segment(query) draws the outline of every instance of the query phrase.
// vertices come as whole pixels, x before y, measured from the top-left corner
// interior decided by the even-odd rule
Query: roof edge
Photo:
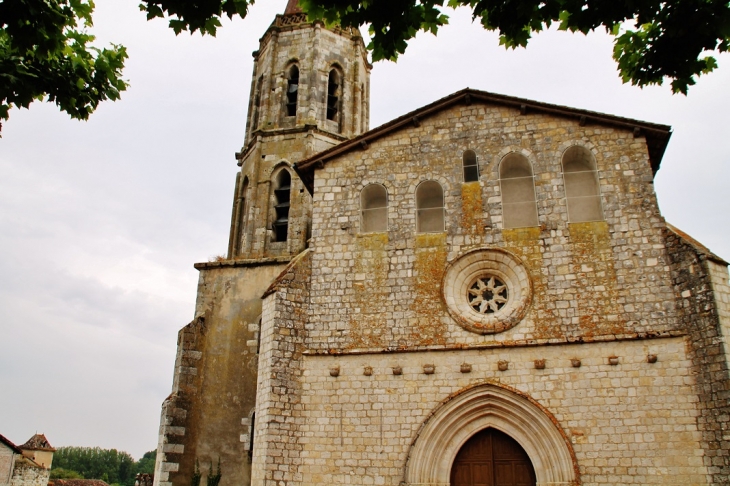
[[[715,254],[708,248],[693,237],[671,224],[667,222],[665,222],[667,229],[676,235],[692,247],[699,253],[703,255],[708,259],[725,266],[730,266],[730,264],[722,258]]]
[[[15,444],[4,436],[0,434],[0,443],[4,444],[10,448],[17,454],[22,454],[22,450]]]
[[[658,124],[585,110],[471,89],[465,88],[392,120],[386,123],[297,163],[293,167],[311,194],[313,194],[313,173],[316,168],[321,168],[330,159],[359,147],[365,149],[369,143],[389,134],[409,124],[419,125],[419,121],[458,103],[470,105],[476,100],[515,107],[524,114],[530,111],[549,113],[560,116],[578,119],[581,123],[596,122],[631,130],[638,136],[643,135],[654,142],[651,146],[648,139],[647,143],[653,174],[658,171],[666,146],[671,135],[671,126]]]

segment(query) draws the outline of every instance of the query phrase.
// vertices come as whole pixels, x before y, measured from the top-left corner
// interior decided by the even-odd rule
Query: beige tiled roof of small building
[[[102,480],[94,479],[56,479],[49,481],[48,486],[110,486]]]
[[[26,450],[34,450],[49,451],[53,452],[53,451],[57,450],[51,446],[44,434],[36,434],[27,441],[27,442],[20,446],[21,449]]]

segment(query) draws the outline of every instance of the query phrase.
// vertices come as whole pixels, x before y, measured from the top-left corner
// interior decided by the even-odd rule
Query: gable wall
[[[664,222],[658,210],[644,138],[611,127],[579,126],[577,121],[541,114],[521,114],[514,108],[480,105],[452,107],[420,122],[420,126],[401,130],[372,143],[366,150],[353,150],[316,171],[313,216],[312,312],[309,347],[315,351],[507,344],[514,342],[555,342],[602,339],[646,333],[672,333],[678,329],[668,264],[662,233]],[[482,336],[462,329],[447,312],[439,289],[447,266],[466,251],[484,247],[504,248],[524,263],[532,284],[532,301],[522,322],[506,332]],[[561,153],[572,144],[583,145],[594,153],[599,173],[605,222],[568,224],[561,166]],[[524,153],[533,165],[540,227],[503,230],[498,165],[503,156],[512,151]],[[415,191],[419,181],[436,180],[445,188],[446,228],[445,233],[415,234]],[[384,183],[389,195],[388,233],[360,234],[360,190],[369,183]],[[481,182],[462,184],[461,153],[466,149],[474,149],[479,158]]]

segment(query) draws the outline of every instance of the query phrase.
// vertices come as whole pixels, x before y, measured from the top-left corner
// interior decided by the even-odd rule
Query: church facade
[[[246,141],[237,158],[241,169],[236,181],[228,259],[196,265],[200,276],[195,319],[180,331],[172,394],[163,404],[155,479],[156,486],[186,486],[213,472],[220,460],[222,485],[528,485],[557,486],[636,484],[718,485],[730,482],[728,339],[730,335],[730,292],[726,262],[661,218],[652,183],[672,131],[666,126],[468,89],[463,90],[369,131],[369,65],[359,32],[311,24],[291,0],[284,15],[277,16],[256,50]]]

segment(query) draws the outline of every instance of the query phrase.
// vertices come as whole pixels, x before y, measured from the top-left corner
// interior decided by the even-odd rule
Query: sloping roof
[[[298,0],[289,0],[285,10],[284,15],[288,15],[293,14],[302,13],[302,11],[298,3]]]
[[[671,135],[671,126],[656,124],[590,111],[497,94],[466,88],[404,115],[360,135],[352,139],[332,147],[309,158],[294,164],[294,168],[311,194],[313,194],[314,170],[324,165],[330,160],[354,149],[367,147],[368,143],[407,127],[457,104],[470,104],[480,102],[514,107],[523,113],[532,112],[544,113],[578,120],[581,124],[592,123],[611,126],[631,130],[636,134],[646,137],[651,166],[654,173],[658,170],[669,139]]]
[[[102,480],[94,479],[53,479],[48,482],[48,486],[110,486]]]
[[[720,257],[712,252],[704,245],[686,233],[679,229],[669,223],[666,223],[668,229],[674,233],[695,249],[699,253],[703,255],[709,259],[726,266],[730,264]]]
[[[4,444],[14,451],[17,454],[22,454],[22,450],[16,445],[11,441],[2,435],[0,433],[0,443]]]
[[[51,446],[44,434],[34,434],[27,442],[20,446],[21,449],[26,450],[34,450],[49,451],[54,452],[56,449]]]

